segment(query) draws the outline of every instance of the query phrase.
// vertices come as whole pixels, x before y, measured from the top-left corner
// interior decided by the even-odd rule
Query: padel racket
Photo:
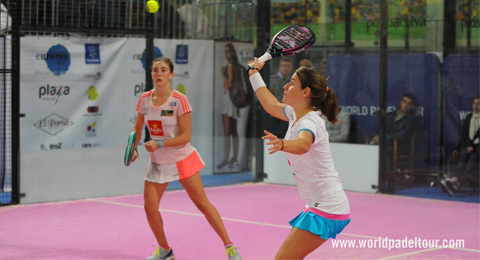
[[[136,142],[137,137],[135,132],[131,132],[129,136],[127,145],[124,158],[124,164],[125,166],[129,166],[131,163],[134,155]]]
[[[296,25],[292,25],[285,28],[280,31],[274,36],[268,49],[266,53],[259,58],[259,61],[263,63],[273,58],[284,56],[292,55],[303,51],[310,47],[316,40],[314,32],[309,28],[304,26]]]

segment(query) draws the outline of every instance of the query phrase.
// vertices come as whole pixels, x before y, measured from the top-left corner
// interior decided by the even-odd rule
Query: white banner
[[[151,68],[145,65],[145,39],[96,39],[78,38],[24,37],[21,43],[21,112],[27,116],[21,120],[21,151],[30,151],[75,148],[85,148],[102,146],[116,147],[125,145],[129,131],[132,129],[136,116],[135,108],[141,93],[145,91],[145,67]],[[172,86],[187,95],[195,112],[193,135],[212,136],[213,86],[212,76],[213,50],[213,42],[203,41],[184,42],[171,40],[155,40],[155,55],[169,57],[174,61],[176,75],[172,82]]]

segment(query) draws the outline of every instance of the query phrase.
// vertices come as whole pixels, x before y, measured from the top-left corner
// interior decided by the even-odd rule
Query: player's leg
[[[310,253],[319,247],[328,240],[320,238],[320,236],[314,234],[308,231],[302,230],[297,228],[293,228],[284,242],[277,253],[275,259],[302,259],[306,257]]]
[[[164,193],[168,185],[168,183],[161,184],[145,181],[144,192],[144,207],[147,219],[150,227],[159,245],[163,247],[169,244],[168,243],[164,232],[163,225],[163,221],[159,211],[159,206],[160,200]]]
[[[228,165],[229,160],[230,142],[230,123],[229,116],[226,114],[222,114],[222,120],[224,132],[224,159],[221,164],[217,166],[217,168],[222,169],[226,168]]]
[[[233,156],[231,161],[234,162],[238,162],[238,156],[239,142],[239,138],[237,128],[237,119],[236,119],[232,117],[230,119],[230,129],[231,127],[230,133],[232,137],[233,151]]]
[[[196,206],[205,216],[208,222],[219,236],[226,245],[231,242],[224,225],[222,220],[218,212],[215,207],[211,204],[207,197],[202,183],[200,174],[198,172],[192,176],[179,181],[186,191],[188,195],[192,201]]]

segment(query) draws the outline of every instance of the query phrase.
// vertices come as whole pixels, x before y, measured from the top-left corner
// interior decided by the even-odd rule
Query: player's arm
[[[227,89],[230,89],[232,85],[233,81],[233,64],[229,63],[227,66],[227,71],[228,77],[226,81],[226,85]]]
[[[293,140],[288,140],[280,139],[276,136],[269,132],[265,130],[265,136],[262,137],[263,140],[268,139],[267,145],[273,145],[268,148],[269,154],[272,154],[278,151],[281,151],[299,155],[303,154],[309,151],[312,143],[313,143],[313,134],[309,131],[303,131],[301,130],[298,134],[297,138]]]
[[[138,113],[137,112],[137,117],[136,122],[132,130],[132,131],[136,133],[137,138],[136,139],[134,157],[133,155],[132,162],[133,162],[137,159],[138,155],[137,147],[138,147],[140,141],[141,141],[144,124],[144,114]]]
[[[254,62],[249,64],[250,67],[257,68],[258,70],[254,69],[250,69],[249,72],[250,80],[256,94],[262,106],[267,113],[281,120],[288,121],[288,118],[285,116],[284,109],[286,105],[278,101],[278,100],[271,92],[266,86],[259,72],[263,67],[265,63],[260,63],[257,58],[254,58]]]

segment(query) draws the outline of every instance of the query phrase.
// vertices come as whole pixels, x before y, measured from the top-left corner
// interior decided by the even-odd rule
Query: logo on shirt
[[[161,110],[161,116],[172,116],[174,115],[174,111],[172,110]]]
[[[176,102],[171,102],[170,101],[169,106],[176,106]]]
[[[150,120],[152,121],[148,121],[148,125],[150,132],[151,135],[158,136],[164,136],[163,128],[162,123],[162,121],[156,120]]]

